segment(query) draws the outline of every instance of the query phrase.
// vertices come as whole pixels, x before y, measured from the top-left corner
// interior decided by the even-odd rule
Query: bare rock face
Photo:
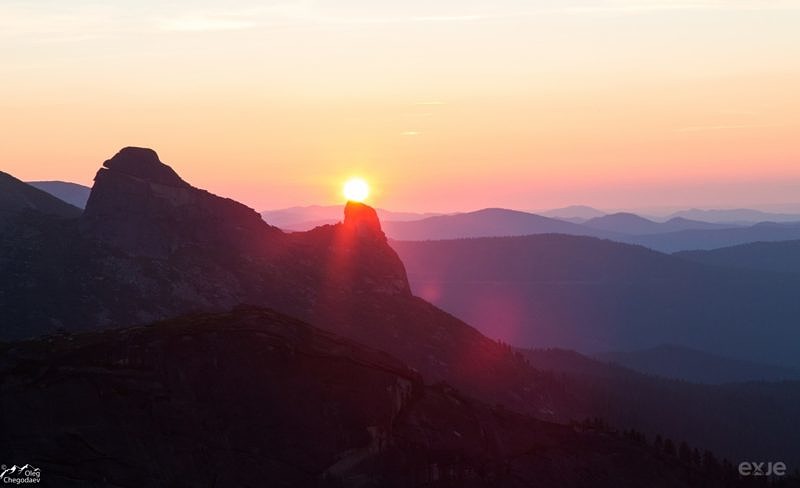
[[[151,149],[127,147],[105,162],[97,174],[83,217],[84,228],[94,238],[106,242],[123,251],[151,257],[167,257],[186,247],[217,247],[234,253],[249,252],[261,245],[271,237],[280,234],[279,230],[266,224],[254,210],[230,199],[223,198],[193,187],[181,179],[173,169],[160,161],[156,153]]]
[[[326,247],[326,260],[330,268],[329,279],[341,282],[336,286],[341,287],[349,293],[365,294],[370,293],[411,296],[411,292],[404,265],[395,251],[389,246],[376,212],[373,208],[362,203],[348,202],[344,210],[344,221],[334,226],[326,226],[302,234],[313,241],[318,236],[328,235],[330,242]]]

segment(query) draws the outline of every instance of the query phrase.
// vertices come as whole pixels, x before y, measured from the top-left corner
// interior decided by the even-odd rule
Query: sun
[[[347,201],[362,202],[369,196],[369,185],[364,179],[356,177],[346,181],[343,188],[343,193]]]

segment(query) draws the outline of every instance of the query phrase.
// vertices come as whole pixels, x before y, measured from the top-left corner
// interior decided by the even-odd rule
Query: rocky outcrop
[[[299,246],[308,248],[317,259],[322,258],[319,269],[324,273],[317,277],[335,295],[348,294],[371,294],[411,296],[410,288],[404,265],[395,251],[389,245],[374,209],[362,203],[347,202],[344,212],[344,221],[336,225],[328,225],[319,227],[310,231],[291,234],[292,238]]]
[[[281,232],[265,223],[257,212],[233,200],[220,197],[193,187],[181,179],[173,169],[160,161],[156,153],[151,149],[127,147],[105,162],[97,174],[82,220],[85,231],[91,238],[106,242],[115,248],[134,255],[165,258],[188,248],[216,248],[225,253],[246,253],[255,251]]]
[[[376,210],[365,204],[358,202],[348,201],[345,206],[343,223],[345,228],[357,233],[361,236],[386,241],[386,237],[381,228],[381,226]]]

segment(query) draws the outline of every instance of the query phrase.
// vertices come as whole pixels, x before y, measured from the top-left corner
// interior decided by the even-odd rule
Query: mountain
[[[181,179],[174,170],[160,161],[154,150],[141,148],[125,148],[111,159],[106,161],[95,177],[95,182],[81,220],[82,231],[93,239],[133,255],[164,258],[188,248],[224,249],[234,253],[255,252],[282,234],[278,229],[265,224],[256,212],[242,204],[193,187]]]
[[[690,220],[684,218],[678,217],[673,218],[665,222],[656,222],[631,213],[616,213],[594,218],[586,221],[583,225],[590,228],[625,234],[639,235],[644,234],[650,234],[674,232],[693,229],[718,229],[732,227],[729,225],[719,224]]]
[[[402,431],[391,439],[393,445],[405,439],[417,449],[406,448],[399,457],[421,449],[434,433],[455,430],[464,437],[459,420],[454,424],[441,417],[456,415],[454,404],[476,413],[462,424],[481,425],[491,435],[493,418],[530,441],[533,432],[508,419],[526,416],[563,423],[614,411],[621,428],[637,427],[647,417],[648,436],[656,425],[668,425],[699,447],[726,446],[731,426],[710,420],[741,415],[743,408],[760,423],[797,404],[787,388],[785,397],[770,397],[772,410],[759,411],[762,396],[747,396],[721,413],[695,409],[695,415],[670,425],[669,409],[608,408],[600,403],[603,386],[565,383],[562,377],[536,368],[517,350],[488,338],[466,323],[412,294],[405,267],[383,232],[376,210],[350,201],[344,208],[343,222],[305,232],[286,233],[264,222],[254,210],[192,186],[160,160],[153,150],[124,147],[98,171],[86,211],[78,219],[60,219],[33,211],[0,235],[0,337],[15,341],[0,347],[3,419],[19,417],[22,431],[6,425],[0,442],[15,438],[14,452],[45,452],[34,459],[60,459],[62,450],[86,459],[86,449],[96,451],[91,458],[117,467],[118,454],[128,462],[125,473],[150,473],[158,459],[177,459],[169,470],[191,471],[186,466],[215,466],[210,459],[219,457],[228,467],[239,461],[272,470],[278,461],[293,474],[346,460],[335,472],[394,474],[390,459],[378,458],[376,471],[350,471],[349,464],[371,444],[370,428],[386,424],[384,401],[351,406],[347,395],[365,391],[380,399],[390,384],[371,381],[344,368],[324,384],[339,386],[327,396],[311,395],[317,371],[332,371],[364,356],[345,345],[324,342],[319,349],[285,346],[296,361],[312,361],[322,351],[343,352],[331,363],[293,363],[272,376],[268,338],[278,335],[274,330],[232,334],[242,339],[228,340],[225,323],[254,320],[236,314],[267,307],[367,349],[382,351],[445,392],[430,409],[408,418],[413,432]],[[797,440],[782,421],[741,433],[721,456],[745,445],[748,457],[780,451],[785,440]],[[545,448],[535,461],[563,463],[617,452],[613,460],[630,456],[604,444],[570,451],[582,443],[572,437],[557,444],[565,459]],[[192,313],[191,317],[209,317],[210,337],[196,341],[188,330],[152,322]],[[663,274],[700,266],[637,247],[646,259],[663,260]],[[611,265],[603,272],[620,273],[625,280],[654,269],[636,262],[626,272]],[[430,448],[463,460],[474,446],[470,439],[453,450]],[[494,473],[486,449],[469,457],[483,472]],[[335,449],[310,443],[319,434],[334,435]],[[298,336],[314,344],[316,331],[300,326]],[[263,438],[285,422],[289,437]],[[579,472],[609,473],[604,460]],[[419,465],[410,460],[396,470],[415,473]],[[69,475],[63,463],[45,466],[49,471]],[[93,463],[82,464],[81,476],[92,479]],[[402,376],[393,359],[378,365]],[[260,434],[256,445],[238,437],[249,432]],[[776,357],[793,348],[790,340],[775,349]],[[295,388],[307,395],[309,404],[287,393]],[[708,430],[687,429],[705,418]],[[744,338],[728,333],[720,344]],[[310,431],[289,411],[297,409]],[[181,439],[176,449],[163,438]],[[613,317],[597,323],[598,328],[612,324]],[[594,252],[586,257],[586,263],[603,256]],[[19,339],[51,334],[28,343]],[[203,328],[189,318],[188,329]],[[599,434],[615,437],[612,427]],[[272,452],[290,453],[276,460]],[[79,426],[96,425],[102,417],[101,429]]]
[[[596,357],[605,361],[613,362],[644,373],[693,382],[714,384],[753,381],[800,380],[800,370],[750,362],[720,356],[689,348],[673,345],[662,345],[642,350],[622,352],[599,353]]]
[[[729,267],[792,273],[800,273],[800,240],[790,240],[792,241],[768,242],[757,242],[709,250],[683,251],[674,254],[685,259],[711,265]]]
[[[800,222],[800,214],[779,213],[767,212],[751,209],[701,209],[694,208],[673,213],[670,217],[680,217],[688,219],[710,222],[739,224],[740,225],[750,225],[762,222]]]
[[[287,234],[265,223],[256,212],[236,202],[191,186],[147,148],[124,148],[99,169],[86,209],[79,219],[55,222],[45,216],[27,219],[0,237],[0,337],[10,341],[60,331],[77,331],[136,325],[188,313],[223,311],[244,303],[271,308],[308,321],[398,357],[433,381],[445,380],[466,393],[488,402],[500,402],[525,413],[551,412],[553,399],[539,394],[540,375],[496,343],[468,325],[411,294],[403,264],[388,243],[376,212],[368,206],[351,202],[345,206],[343,223]]]
[[[644,349],[666,343],[678,344],[718,354],[757,362],[799,367],[795,345],[800,338],[800,333],[794,324],[800,308],[794,292],[800,285],[800,276],[708,266],[636,246],[579,236],[553,235],[418,242],[394,241],[392,245],[405,264],[413,292],[473,325],[489,336],[523,347],[561,347],[591,353],[607,351]]]
[[[765,240],[775,241],[800,238],[800,225],[789,224],[763,223],[748,227],[741,227],[675,218],[665,222],[655,222],[633,214],[620,213],[594,218],[580,224],[529,213],[505,209],[484,209],[473,212],[438,216],[412,221],[383,223],[384,230],[391,239],[405,241],[446,240],[469,238],[519,236],[545,234],[559,234],[594,237],[632,244],[638,244],[663,252],[674,252],[683,250],[716,248],[738,243]]]
[[[629,213],[619,213],[593,218],[581,223],[576,223],[525,212],[496,208],[458,214],[434,216],[418,220],[395,222],[391,221],[383,222],[384,231],[392,240],[407,241],[446,240],[469,238],[519,236],[545,234],[559,234],[596,237],[624,243],[641,245],[662,252],[671,253],[685,250],[712,249],[745,243],[769,241],[800,240],[800,224],[765,222],[740,228],[737,224],[724,224],[691,220],[678,216],[664,222],[657,222]],[[305,226],[317,225],[324,222],[306,222]]]
[[[511,236],[549,233],[606,235],[606,233],[583,227],[581,225],[525,212],[496,208],[490,208],[471,212],[451,215],[430,217],[422,220],[405,222],[384,222],[385,233],[393,239],[418,241],[498,236]]]
[[[570,206],[553,209],[541,212],[541,215],[548,217],[569,221],[575,223],[581,223],[590,219],[606,215],[606,213],[592,207],[583,205],[572,205]]]
[[[60,218],[75,218],[81,214],[81,210],[21,181],[6,173],[0,171],[0,226],[25,212],[34,211],[40,214]]]
[[[81,209],[85,208],[91,189],[91,188],[75,183],[59,181],[34,181],[26,183],[32,186],[48,193],[63,201]]]
[[[666,454],[639,437],[622,435],[590,424],[570,426],[549,423],[473,400],[445,384],[427,384],[419,374],[392,357],[270,310],[242,308],[228,313],[194,315],[143,327],[61,337],[0,346],[4,360],[0,366],[0,427],[3,432],[0,448],[22,459],[36,459],[51,484],[61,486],[144,486],[154,484],[169,486],[532,486],[573,487],[594,486],[715,487],[739,485],[732,471]]]
[[[633,236],[623,238],[624,242],[643,245],[664,252],[670,253],[688,250],[707,250],[762,241],[771,242],[793,240],[800,240],[800,224],[787,222],[782,223],[770,222],[763,222],[747,227],[727,228],[710,230],[696,229],[685,230],[674,232]]]
[[[4,338],[27,337],[61,328],[67,329],[130,325],[166,318],[191,311],[227,309],[240,303],[279,303],[290,312],[309,313],[312,302],[323,308],[345,294],[366,292],[409,295],[405,271],[395,252],[386,244],[373,210],[351,203],[344,224],[316,229],[310,233],[288,235],[265,223],[256,212],[239,203],[195,188],[182,180],[172,168],[160,162],[154,150],[127,147],[105,163],[98,172],[85,212],[75,221],[55,223],[43,216],[19,222],[13,230],[0,236],[0,303],[5,311],[0,333]],[[42,296],[54,297],[40,304]]]
[[[331,206],[301,206],[275,210],[264,211],[260,213],[264,220],[282,229],[294,231],[306,231],[322,225],[335,224],[341,220],[341,206],[337,205]],[[427,213],[395,212],[382,209],[376,209],[379,218],[383,221],[401,221],[418,220],[432,216],[437,214]]]

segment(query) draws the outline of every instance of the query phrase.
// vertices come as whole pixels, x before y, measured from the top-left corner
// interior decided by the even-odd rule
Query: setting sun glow
[[[349,201],[362,202],[369,196],[369,186],[365,180],[361,178],[351,178],[344,184],[343,191],[344,196]]]

